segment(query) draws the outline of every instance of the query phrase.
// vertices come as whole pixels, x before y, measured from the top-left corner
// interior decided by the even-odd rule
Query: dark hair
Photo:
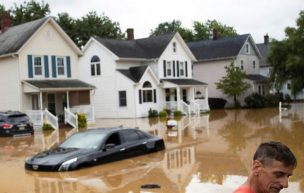
[[[259,145],[259,146],[254,155],[253,160],[258,160],[262,162],[262,164],[268,165],[272,163],[273,160],[276,160],[281,162],[285,165],[283,166],[292,166],[296,167],[297,163],[296,157],[294,155],[290,149],[285,145],[280,142],[272,141],[268,142],[265,142]]]

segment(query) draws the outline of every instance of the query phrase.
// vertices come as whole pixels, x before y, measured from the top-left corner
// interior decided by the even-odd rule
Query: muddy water
[[[174,193],[196,193],[200,192],[209,193],[229,193],[245,180],[250,168],[252,153],[261,142],[269,140],[278,140],[287,144],[295,153],[298,159],[298,166],[290,180],[289,188],[281,192],[298,193],[304,193],[304,104],[293,104],[292,109],[279,113],[278,109],[240,110],[214,110],[209,114],[196,117],[183,117],[179,122],[178,128],[169,130],[165,126],[165,120],[151,119],[101,119],[88,127],[106,127],[122,125],[129,127],[137,127],[164,138],[166,142],[166,150],[160,152],[125,160],[71,172],[30,172],[23,169],[24,161],[28,156],[57,144],[68,136],[77,131],[69,128],[62,129],[58,132],[42,132],[36,131],[34,137],[18,138],[0,138],[0,193],[7,193],[98,193],[144,193],[151,192]],[[158,188],[141,188],[142,185],[157,185]]]

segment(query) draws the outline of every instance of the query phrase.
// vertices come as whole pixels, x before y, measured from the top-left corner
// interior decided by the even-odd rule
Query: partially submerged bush
[[[154,110],[150,108],[148,112],[148,117],[158,117],[158,111],[156,110]]]
[[[47,131],[54,130],[54,129],[49,123],[45,122],[44,122],[42,126],[42,130],[45,131]]]
[[[78,127],[81,128],[86,128],[87,126],[87,119],[85,114],[83,113],[77,115],[78,117]]]
[[[165,110],[163,110],[159,112],[159,117],[167,117],[168,115],[167,111]]]

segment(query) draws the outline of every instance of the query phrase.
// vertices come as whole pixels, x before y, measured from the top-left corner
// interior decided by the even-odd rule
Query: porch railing
[[[184,114],[188,114],[189,116],[190,112],[190,106],[186,103],[184,101],[180,101],[180,108],[182,109],[180,109]]]
[[[50,124],[53,128],[57,130],[59,129],[58,118],[51,113],[46,109],[45,109],[44,113],[45,121]]]
[[[175,101],[167,101],[166,103],[165,101],[163,105],[165,109],[173,110],[177,109],[177,102]]]
[[[55,144],[59,144],[59,130],[54,130],[56,131],[53,131],[51,135],[45,138],[45,144],[47,149],[48,149],[55,145]]]
[[[43,117],[43,111],[41,110],[27,110],[25,113],[30,117],[31,121],[34,125],[35,126],[42,126],[44,118]]]
[[[86,115],[87,121],[88,122],[94,123],[95,121],[95,116],[94,107],[89,105],[81,105],[79,106],[72,106],[74,107],[70,108],[70,111],[76,114],[84,113]]]
[[[196,99],[195,101],[198,105],[199,103],[200,108],[200,112],[201,111],[205,112],[210,110],[208,102],[208,100],[204,99],[205,100],[200,99]]]
[[[71,125],[72,127],[77,128],[78,128],[78,116],[70,111],[68,110],[70,109],[64,108],[64,120],[65,124],[67,123]]]
[[[200,114],[200,106],[197,102],[192,100],[191,102],[190,100],[190,106],[191,112],[195,113],[196,114]]]

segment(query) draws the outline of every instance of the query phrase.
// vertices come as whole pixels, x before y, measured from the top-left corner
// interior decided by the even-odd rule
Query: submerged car
[[[165,145],[163,139],[138,129],[117,127],[119,128],[109,128],[91,129],[81,132],[75,133],[58,146],[56,148],[39,153],[25,160],[25,169],[37,171],[67,171],[114,161],[158,151],[165,149]]]
[[[29,117],[25,114],[21,112],[17,111],[1,111],[0,114],[0,136],[6,136],[4,137],[11,136],[17,136],[32,135],[34,132],[33,125],[30,121]]]

